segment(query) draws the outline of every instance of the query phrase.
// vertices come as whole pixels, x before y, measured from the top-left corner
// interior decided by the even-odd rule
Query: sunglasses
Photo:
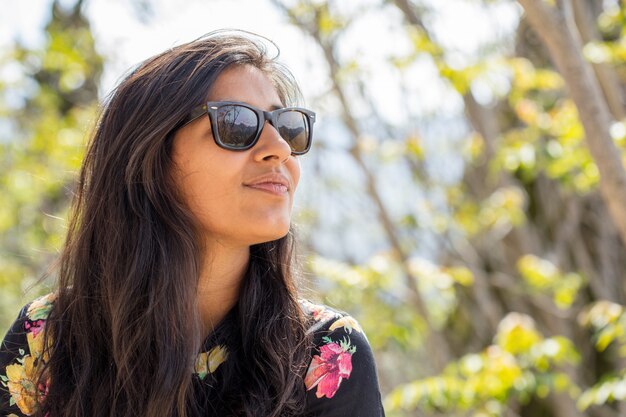
[[[213,136],[217,145],[225,149],[240,151],[250,149],[257,143],[266,120],[270,122],[280,135],[290,146],[292,155],[298,155],[305,154],[310,148],[312,140],[312,130],[315,119],[315,112],[306,109],[295,107],[282,108],[271,111],[265,111],[242,102],[227,101],[209,102],[196,108],[191,112],[190,117],[183,126],[208,113],[211,124]]]

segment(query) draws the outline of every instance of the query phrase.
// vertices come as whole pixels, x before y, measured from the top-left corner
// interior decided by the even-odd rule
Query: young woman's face
[[[266,122],[256,145],[247,151],[226,150],[218,146],[213,139],[209,118],[205,115],[180,129],[174,136],[172,155],[174,165],[172,174],[186,205],[192,212],[202,228],[206,238],[211,241],[230,246],[246,246],[278,239],[288,233],[294,194],[300,177],[300,168],[298,158],[291,155],[290,147],[279,135],[273,126]],[[245,65],[228,68],[218,77],[209,94],[208,101],[240,101],[267,111],[283,106],[272,83],[266,74],[254,67]],[[288,184],[287,190],[271,183],[277,180],[262,180],[265,175],[280,174]]]

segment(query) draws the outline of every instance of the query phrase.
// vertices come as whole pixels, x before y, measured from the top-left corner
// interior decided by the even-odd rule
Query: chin
[[[251,244],[257,244],[264,243],[277,240],[285,236],[289,233],[289,224],[286,227],[280,230],[272,230],[272,232],[268,233],[259,234],[254,240]]]

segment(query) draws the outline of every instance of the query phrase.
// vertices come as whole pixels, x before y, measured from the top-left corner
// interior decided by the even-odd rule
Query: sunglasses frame
[[[315,112],[304,108],[296,107],[290,107],[282,108],[271,111],[265,111],[243,102],[233,101],[211,101],[195,108],[191,112],[189,118],[182,126],[186,125],[206,114],[209,116],[212,130],[212,135],[216,144],[222,148],[235,151],[245,151],[255,146],[267,120],[278,131],[275,122],[281,114],[290,111],[298,111],[306,116],[304,120],[308,125],[307,147],[302,151],[292,151],[291,155],[301,155],[307,153],[311,147],[313,132],[313,127],[316,117]],[[220,137],[217,122],[217,112],[220,107],[229,105],[235,105],[247,108],[255,113],[258,121],[257,128],[254,138],[250,144],[243,147],[234,147],[224,143]]]

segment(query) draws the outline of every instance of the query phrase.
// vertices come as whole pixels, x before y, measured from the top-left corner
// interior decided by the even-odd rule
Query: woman
[[[166,51],[144,62],[122,81],[105,105],[82,166],[66,243],[59,261],[57,290],[24,306],[0,347],[0,416],[305,416],[384,416],[371,349],[358,323],[345,313],[298,298],[291,269],[293,236],[290,231],[291,208],[300,173],[298,157],[310,149],[315,113],[291,106],[299,91],[288,72],[266,54],[263,44],[246,35],[229,32],[218,32]]]

